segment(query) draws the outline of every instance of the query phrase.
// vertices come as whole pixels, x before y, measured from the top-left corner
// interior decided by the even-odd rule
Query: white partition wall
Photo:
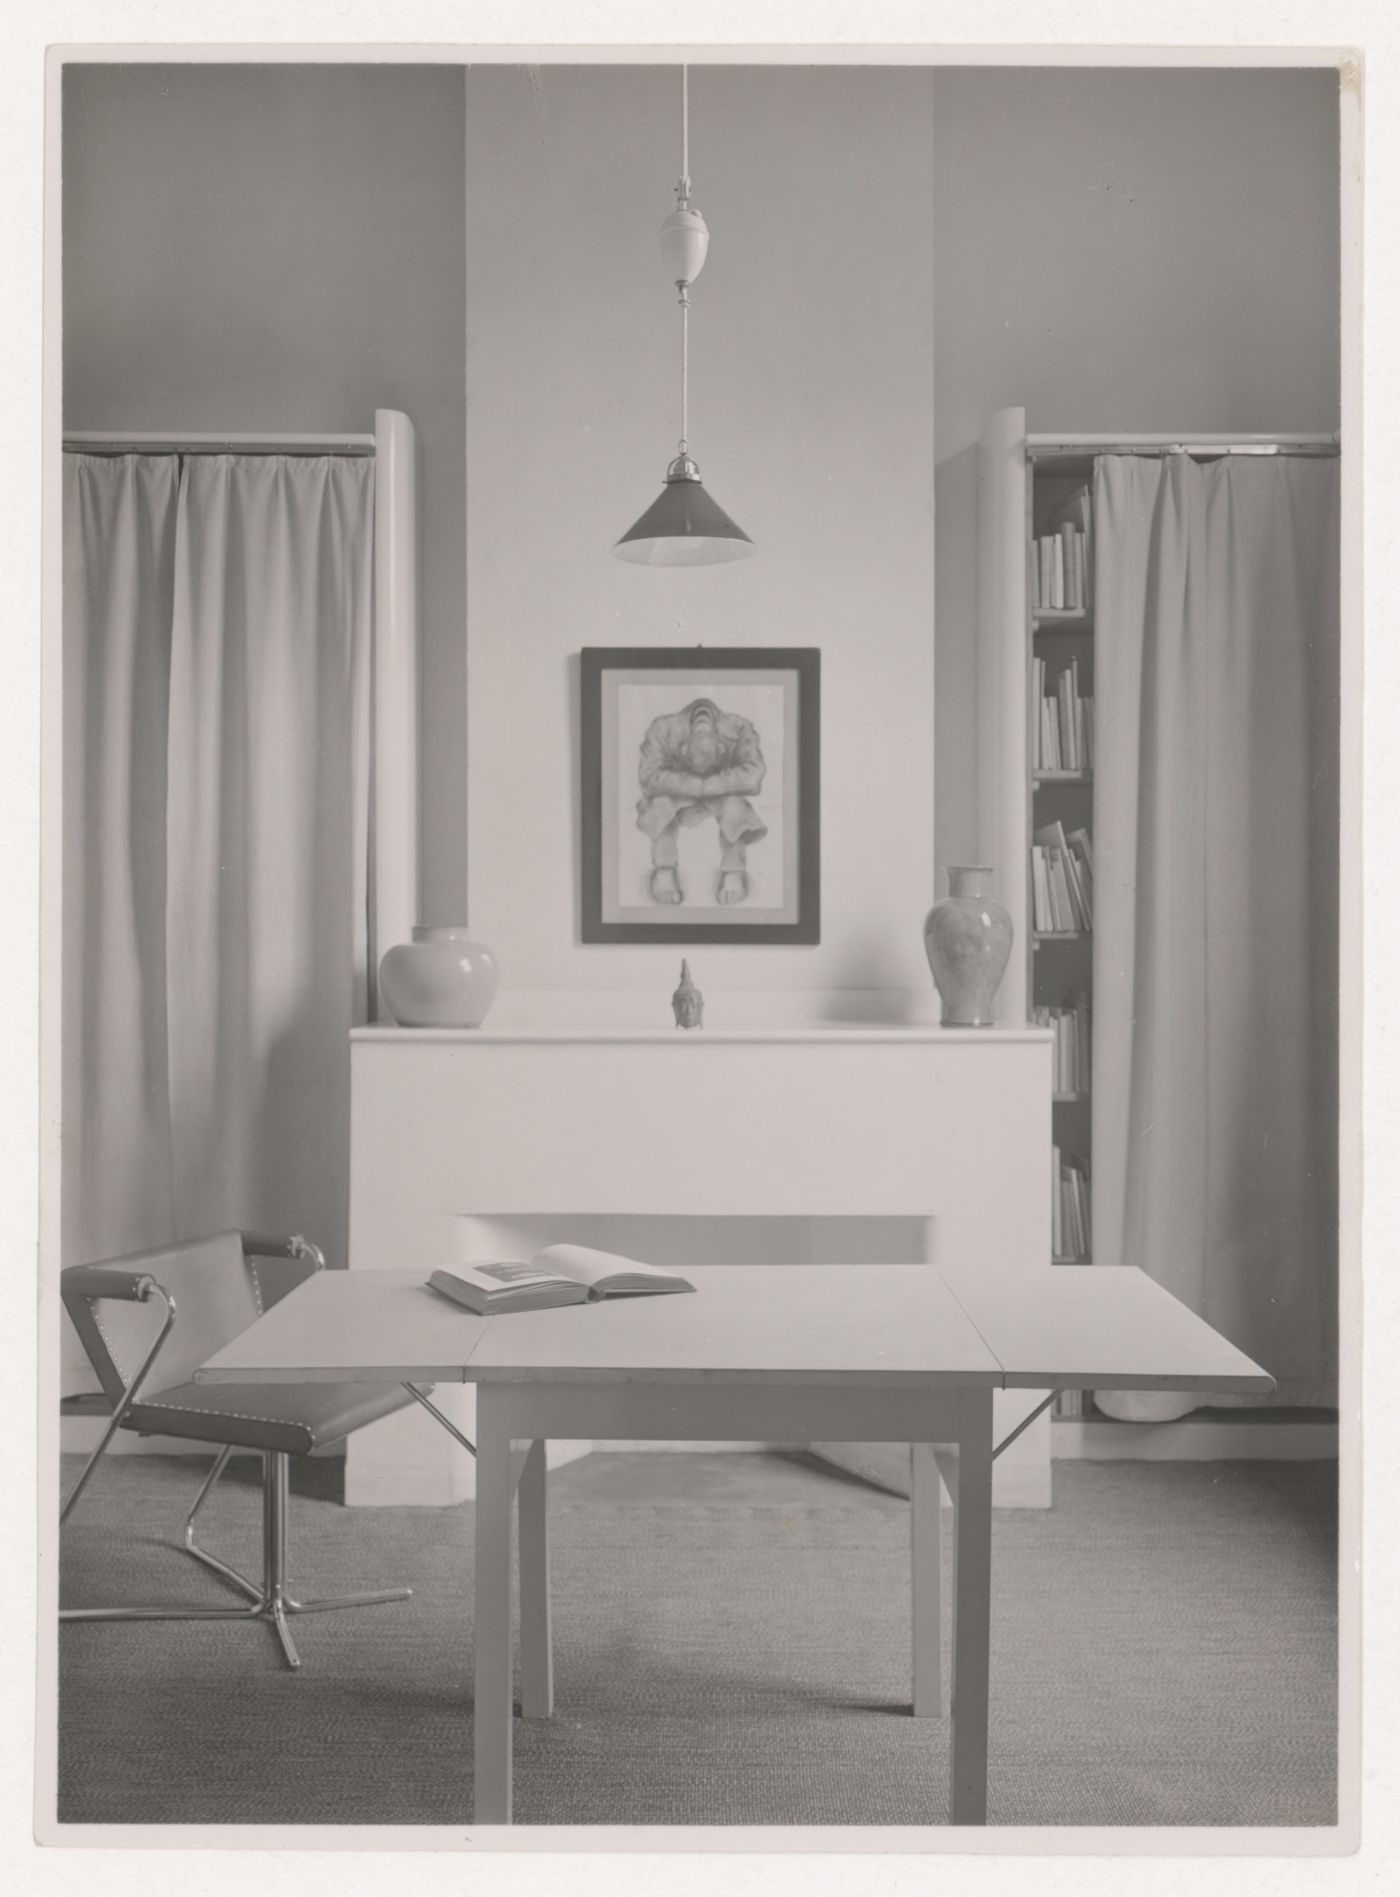
[[[1049,1269],[1051,1036],[1045,1031],[811,1027],[777,1030],[359,1030],[352,1039],[351,1268],[433,1266],[467,1258],[543,1220],[597,1243],[608,1218],[834,1221],[848,1234],[865,1224],[861,1256],[874,1263],[881,1221],[928,1221],[930,1262],[1005,1276]],[[389,1418],[350,1440],[346,1500],[361,1503],[450,1503],[474,1493],[471,1459],[416,1410]],[[1039,1507],[1049,1504],[1048,1422],[1040,1417],[998,1463],[998,1501]],[[998,1396],[998,1418],[1009,1432],[1039,1399],[1020,1391]],[[452,1418],[471,1434],[470,1389],[439,1392]]]

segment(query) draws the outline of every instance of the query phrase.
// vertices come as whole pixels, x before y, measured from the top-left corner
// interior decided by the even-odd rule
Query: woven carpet
[[[948,1724],[909,1716],[908,1506],[801,1455],[594,1455],[551,1478],[556,1718],[516,1724],[516,1821],[537,1824],[901,1825],[946,1822]],[[1320,1463],[1058,1463],[1051,1511],[998,1511],[994,1521],[989,1822],[1004,1825],[1324,1825],[1336,1821],[1335,1465]],[[223,1623],[67,1624],[61,1635],[59,1819],[74,1823],[468,1824],[471,1814],[471,1508],[345,1510],[333,1462],[294,1468],[291,1531],[293,1579],[309,1593],[412,1584],[412,1602],[297,1620],[302,1672],[285,1672],[268,1629]],[[132,1457],[105,1466],[64,1532],[63,1603],[222,1602],[223,1588],[172,1547],[199,1476],[189,1459]],[[250,1463],[207,1510],[206,1545],[255,1571],[260,1504]]]

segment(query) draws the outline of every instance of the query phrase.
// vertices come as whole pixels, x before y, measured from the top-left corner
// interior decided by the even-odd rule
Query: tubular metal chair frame
[[[182,1544],[187,1553],[248,1600],[246,1606],[217,1608],[127,1607],[60,1609],[59,1621],[222,1620],[264,1621],[272,1625],[288,1668],[295,1670],[302,1664],[288,1626],[288,1617],[411,1599],[412,1589],[400,1588],[302,1600],[291,1594],[287,1576],[289,1451],[256,1450],[262,1461],[262,1579],[260,1585],[200,1545],[195,1536],[196,1520],[215,1488],[236,1445],[230,1442],[219,1449],[184,1524]],[[102,1282],[101,1295],[141,1302],[158,1297],[165,1306],[165,1318],[151,1347],[111,1411],[106,1427],[60,1513],[60,1526],[66,1522],[153,1367],[176,1319],[175,1300],[153,1277],[116,1268]],[[240,1235],[244,1256],[304,1260],[317,1272],[326,1268],[321,1249],[302,1237],[274,1238],[244,1232]],[[102,1267],[91,1267],[88,1274],[100,1276]],[[419,1391],[412,1391],[420,1402],[427,1402]]]

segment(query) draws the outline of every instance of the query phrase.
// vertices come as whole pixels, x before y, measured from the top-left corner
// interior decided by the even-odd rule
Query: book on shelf
[[[479,1315],[559,1307],[610,1298],[688,1292],[696,1288],[679,1273],[587,1247],[560,1243],[542,1249],[528,1262],[507,1261],[457,1265],[432,1272],[426,1283],[434,1290]]]
[[[1074,659],[1051,680],[1043,658],[1036,657],[1032,663],[1032,688],[1037,711],[1032,737],[1033,754],[1032,763],[1034,771],[1086,771],[1092,767],[1092,699],[1082,693],[1078,658]]]
[[[1087,1163],[1081,1158],[1063,1155],[1057,1145],[1052,1149],[1053,1171],[1052,1220],[1052,1255],[1063,1262],[1087,1262],[1091,1255],[1090,1201]]]
[[[1086,878],[1087,832],[1080,828],[1067,837],[1061,822],[1057,821],[1034,832],[1032,849],[1034,926],[1038,931],[1061,933],[1092,929],[1092,888],[1091,867]],[[1041,900],[1042,879],[1045,887],[1045,900]],[[1043,872],[1037,873],[1036,864],[1043,865]]]
[[[1080,578],[1076,603],[1087,610],[1092,604],[1093,541],[1092,494],[1088,484],[1083,484],[1056,506],[1045,524],[1050,531],[1063,533],[1068,528],[1078,549],[1075,558],[1079,565]]]
[[[1093,869],[1092,842],[1088,830],[1081,827],[1068,833],[1067,844],[1074,863],[1080,889],[1086,928],[1092,928],[1093,904]]]
[[[1044,853],[1037,845],[1032,847],[1032,879],[1033,927],[1043,933],[1053,927],[1050,917],[1050,900]]]
[[[1065,997],[1063,1006],[1041,1005],[1033,1009],[1034,1024],[1051,1030],[1054,1035],[1052,1089],[1057,1096],[1077,1096],[1088,1092],[1091,1079],[1090,1011],[1087,992],[1075,991]]]
[[[1091,505],[1087,486],[1056,507],[1044,530],[1033,538],[1031,565],[1031,590],[1033,611],[1086,611],[1091,604],[1092,570]]]

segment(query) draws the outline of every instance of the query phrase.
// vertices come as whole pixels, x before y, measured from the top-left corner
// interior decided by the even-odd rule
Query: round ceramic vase
[[[493,1003],[499,986],[499,970],[492,950],[471,938],[467,928],[453,925],[414,927],[412,943],[396,945],[385,954],[380,965],[380,994],[400,1026],[473,1028],[482,1025]]]
[[[933,904],[924,923],[925,948],[932,975],[942,1001],[942,1025],[980,1027],[992,1025],[992,1003],[1008,962],[1014,933],[1008,911],[987,893],[994,872],[988,867],[974,866],[949,868],[949,894]]]

